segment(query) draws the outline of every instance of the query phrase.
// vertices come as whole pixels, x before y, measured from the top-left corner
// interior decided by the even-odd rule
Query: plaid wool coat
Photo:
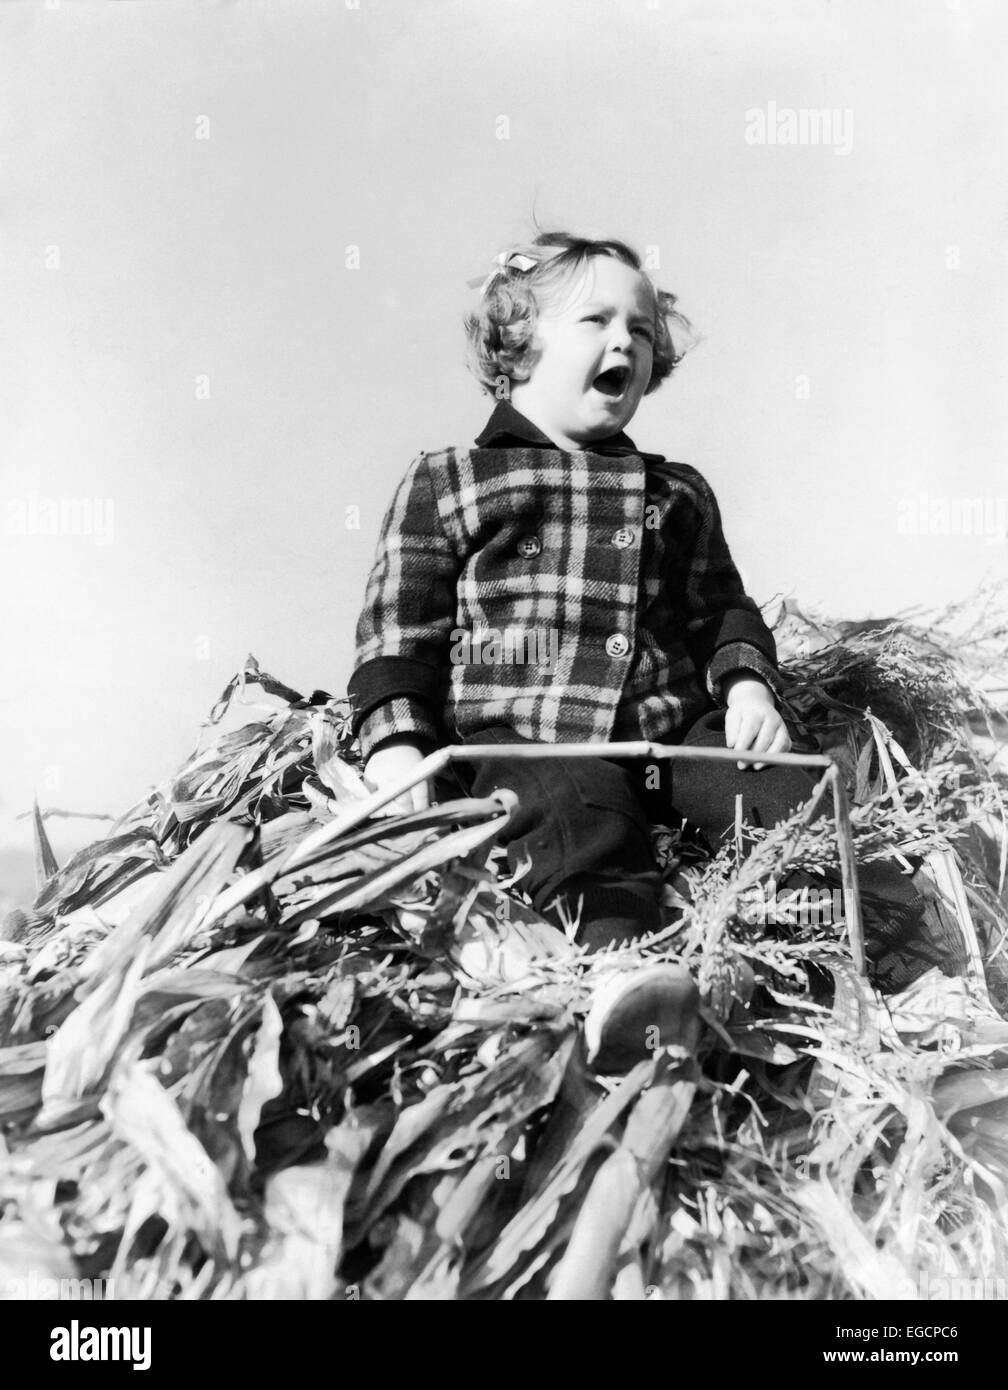
[[[672,741],[720,697],[720,683],[728,673],[746,667],[779,692],[774,640],[732,563],[714,494],[695,468],[639,452],[623,432],[580,453],[561,450],[508,402],[500,402],[474,448],[449,448],[419,455],[404,474],[385,517],[357,628],[355,667],[348,686],[354,730],[365,758],[393,735],[410,734],[425,751],[502,723],[529,739],[558,742],[646,739]]]

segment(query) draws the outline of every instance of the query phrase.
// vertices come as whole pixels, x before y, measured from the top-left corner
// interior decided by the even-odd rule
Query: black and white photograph
[[[168,1374],[209,1304],[258,1304],[232,1324],[240,1352],[307,1303],[577,1301],[758,1305],[766,1338],[787,1325],[797,1375],[838,1363],[980,1365],[1008,1284],[1008,11],[998,0],[0,0],[0,1299],[35,1363],[94,1362]],[[742,1337],[720,1369],[749,1365]]]

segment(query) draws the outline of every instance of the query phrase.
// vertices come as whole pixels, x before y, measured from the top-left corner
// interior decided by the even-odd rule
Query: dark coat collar
[[[475,441],[477,447],[531,447],[558,449],[557,445],[535,425],[523,415],[508,400],[501,400],[497,404],[486,426]],[[624,431],[593,443],[588,452],[605,455],[638,455],[646,464],[664,462],[663,455],[642,453]]]

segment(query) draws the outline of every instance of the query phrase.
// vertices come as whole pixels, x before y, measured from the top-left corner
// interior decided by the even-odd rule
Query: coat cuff
[[[711,660],[707,669],[706,682],[709,693],[718,705],[723,705],[722,683],[726,677],[740,670],[750,671],[768,685],[778,700],[782,697],[785,689],[783,680],[775,664],[769,660],[763,652],[751,644],[736,642],[720,647]]]
[[[347,687],[351,708],[351,730],[357,736],[366,717],[379,706],[401,698],[417,702],[424,707],[437,709],[443,698],[444,675],[437,667],[419,659],[396,656],[375,658],[363,663],[354,670]]]
[[[427,707],[418,701],[408,697],[400,697],[388,701],[376,707],[361,721],[358,734],[362,756],[365,761],[385,743],[394,738],[407,735],[414,738],[425,754],[435,749],[438,743],[437,734]]]

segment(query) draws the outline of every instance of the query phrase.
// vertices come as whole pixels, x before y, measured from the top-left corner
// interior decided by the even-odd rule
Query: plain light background
[[[671,382],[644,403],[629,431],[640,446],[699,466],[717,488],[734,557],[759,602],[785,591],[833,616],[854,618],[951,601],[1006,570],[1006,546],[978,536],[901,534],[898,509],[907,499],[1004,498],[1006,446],[1006,73],[1008,10],[991,0],[421,0],[286,0],[159,4],[34,0],[0,5],[0,236],[0,592],[3,596],[0,698],[0,901],[17,895],[33,788],[44,806],[118,814],[185,759],[214,700],[248,652],[290,685],[342,693],[350,669],[354,624],[382,515],[396,481],[418,450],[471,442],[492,407],[464,369],[461,318],[493,253],[540,224],[615,236],[658,252],[657,283],[676,292],[704,339]],[[769,105],[851,112],[853,148],[747,144],[746,112]],[[84,535],[21,534],[12,519],[48,498],[111,501],[112,543]],[[98,834],[101,823],[50,821],[58,854]]]

